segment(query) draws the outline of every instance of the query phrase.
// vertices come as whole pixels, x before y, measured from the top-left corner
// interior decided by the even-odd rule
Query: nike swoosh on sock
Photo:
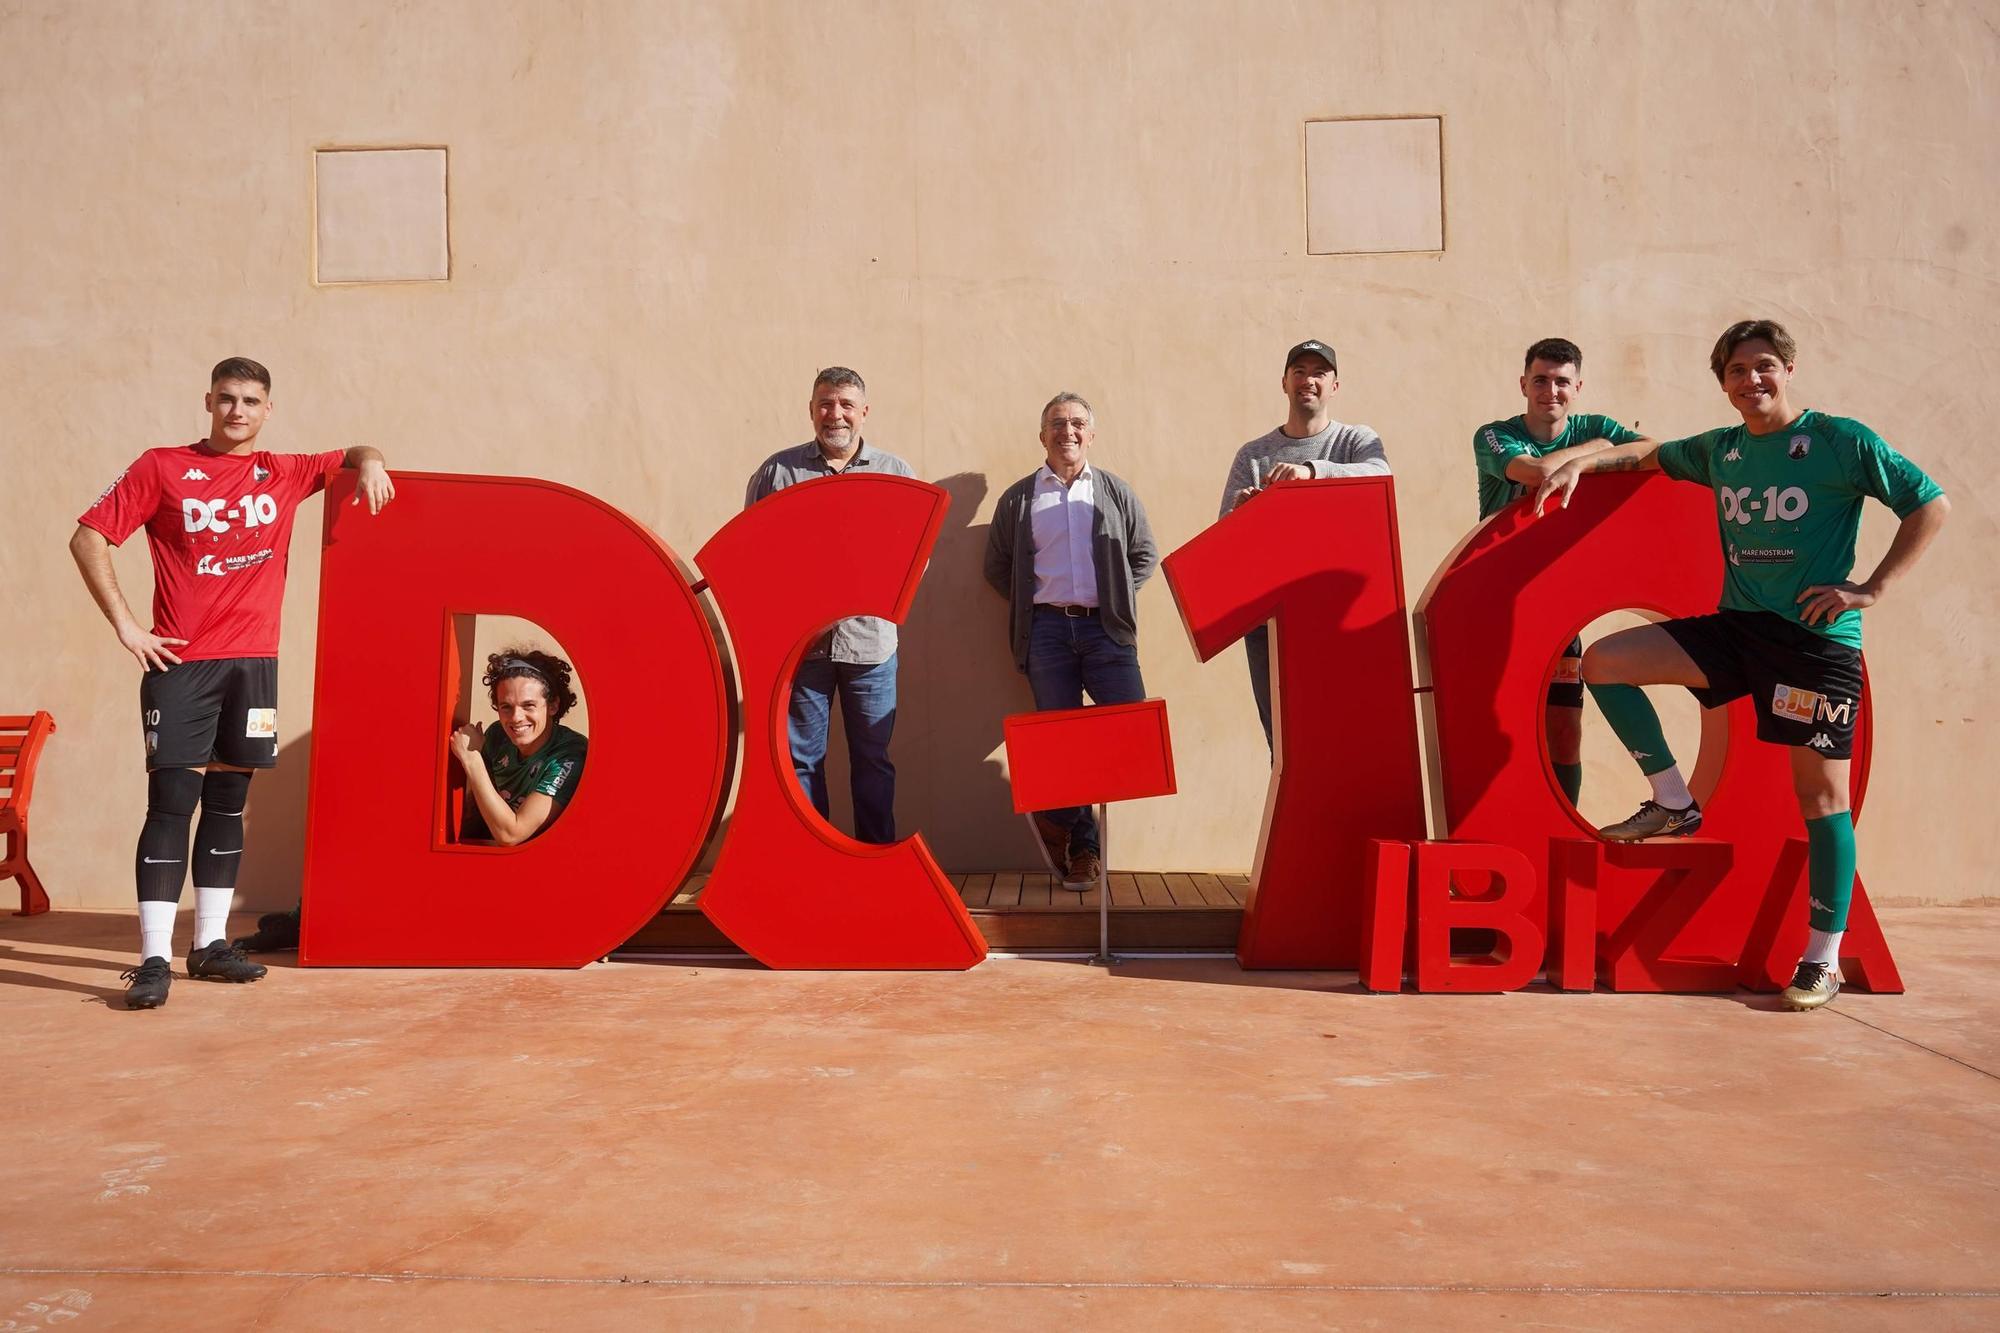
[[[147,864],[178,864],[183,862],[179,859],[160,859],[145,857],[142,860]]]

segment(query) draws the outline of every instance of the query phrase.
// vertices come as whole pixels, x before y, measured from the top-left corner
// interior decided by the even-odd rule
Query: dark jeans
[[[1145,694],[1135,646],[1119,645],[1107,635],[1098,617],[1068,617],[1057,611],[1038,608],[1033,616],[1028,656],[1028,676],[1037,709],[1045,710],[1073,709],[1082,706],[1085,690],[1095,705],[1143,701]],[[1087,851],[1101,855],[1097,821],[1090,806],[1039,812],[1070,831],[1071,854]]]
[[[1269,644],[1269,627],[1266,623],[1249,632],[1244,638],[1254,699],[1267,742],[1267,751],[1272,748],[1271,667]]]
[[[829,810],[825,770],[833,696],[839,694],[850,765],[850,785],[857,841],[884,845],[896,840],[894,817],[895,769],[887,754],[897,711],[897,657],[893,655],[880,664],[841,663],[823,657],[802,660],[795,676],[789,708],[788,737],[796,774],[813,807],[825,818]]]

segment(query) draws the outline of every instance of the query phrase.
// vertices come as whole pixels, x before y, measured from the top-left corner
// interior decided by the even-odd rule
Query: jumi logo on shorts
[[[246,710],[246,738],[276,738],[276,708],[253,708]]]
[[[1849,699],[1836,703],[1823,694],[1779,683],[1775,688],[1771,711],[1778,717],[1809,724],[1818,719],[1843,725],[1851,722],[1853,714],[1853,700]]]
[[[1818,693],[1778,683],[1775,688],[1771,711],[1778,717],[1806,723],[1813,721],[1819,704],[1824,700],[1824,696]]]

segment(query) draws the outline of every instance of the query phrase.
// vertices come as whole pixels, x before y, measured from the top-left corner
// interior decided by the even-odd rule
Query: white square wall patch
[[[1444,249],[1441,126],[1438,116],[1314,121],[1306,124],[1306,193],[1307,251],[1311,254],[1434,252]]]
[[[450,276],[447,204],[447,152],[442,147],[386,149],[327,149],[314,152],[315,281],[324,284],[447,280]]]

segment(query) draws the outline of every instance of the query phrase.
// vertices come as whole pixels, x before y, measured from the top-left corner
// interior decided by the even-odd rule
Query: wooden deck
[[[1114,949],[1234,951],[1248,891],[1248,875],[1168,872],[1112,872],[1109,876],[1111,941]],[[1095,887],[1080,893],[1056,887],[1052,875],[1039,872],[978,872],[948,875],[990,948],[1004,950],[1094,950],[1098,944],[1099,892]],[[700,914],[697,902],[707,876],[695,875],[663,912],[623,946],[631,950],[736,952],[734,946]]]

